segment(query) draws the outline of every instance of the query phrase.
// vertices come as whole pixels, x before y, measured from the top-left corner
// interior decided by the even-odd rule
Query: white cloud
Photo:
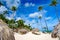
[[[29,16],[29,17],[34,18],[38,16],[39,14],[39,12],[33,12],[35,13],[31,13]]]
[[[2,12],[8,10],[3,6],[1,6],[0,9],[0,13],[4,13]]]
[[[39,14],[38,17],[42,17],[42,14]]]
[[[16,20],[17,21],[23,19],[21,17],[17,17]]]
[[[15,0],[15,1],[13,5],[17,7],[19,6],[20,2],[20,0]]]
[[[18,7],[20,3],[20,0],[3,0],[6,1],[6,5],[10,8],[13,6],[14,6]]]
[[[29,23],[30,25],[30,21],[28,20],[26,20],[24,24],[28,25]]]
[[[35,6],[35,4],[31,3],[30,4],[31,6]]]
[[[31,25],[37,22],[35,20],[29,21],[31,20],[26,20],[25,23],[26,25],[30,24]]]
[[[7,19],[11,20],[13,18],[6,16]]]
[[[47,13],[47,10],[41,10],[40,13],[43,14]]]
[[[46,10],[41,10],[43,11],[31,13],[30,12],[29,17],[34,18],[38,17],[39,16],[43,16],[41,15],[47,12]]]
[[[10,16],[13,20],[13,16],[14,18],[16,16],[16,12],[12,12],[12,14],[10,14]]]
[[[37,26],[36,20],[33,20],[29,21],[31,20],[27,20],[26,19],[25,24],[28,25],[30,24],[32,28],[37,28],[38,24]]]
[[[33,20],[29,21],[31,20],[27,20],[26,19],[25,24],[28,25],[30,24],[32,28],[38,28],[39,25],[37,24],[36,20]]]
[[[25,3],[25,7],[31,6],[29,4],[29,3]]]
[[[25,7],[35,6],[35,4],[31,3],[27,3],[29,2],[25,3]]]
[[[23,18],[19,17],[16,17],[16,21],[21,20]],[[14,18],[7,16],[5,17],[10,20]]]
[[[53,17],[46,17],[45,20],[49,20]]]
[[[16,12],[15,12],[11,14],[10,12],[9,17],[7,14],[6,18],[10,20],[13,19],[14,19],[15,15],[16,17]]]

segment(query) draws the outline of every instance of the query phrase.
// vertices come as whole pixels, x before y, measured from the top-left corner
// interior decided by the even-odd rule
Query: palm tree
[[[17,9],[15,6],[12,6],[11,10],[13,11],[12,18],[13,20],[14,18],[14,14]],[[12,21],[12,23],[13,23],[13,22]],[[13,28],[14,30],[14,27]]]
[[[14,6],[12,6],[11,10],[14,11],[16,11],[18,9]]]
[[[58,3],[57,0],[52,0],[51,4],[50,5],[50,6],[54,6],[56,11],[56,13],[55,13],[59,22],[60,25],[60,20],[58,15],[57,12],[57,8],[56,7]]]
[[[20,20],[16,21],[18,24],[18,28],[23,28],[24,26],[24,21],[23,20]]]
[[[7,10],[5,11],[3,11],[3,15],[9,14]]]
[[[43,8],[43,6],[39,6],[38,9],[40,12]]]
[[[42,16],[37,17],[41,20],[40,21],[41,28],[43,28],[42,25],[42,21],[41,23]]]
[[[30,32],[32,29],[30,25],[29,25],[24,25],[24,28],[29,30]]]
[[[42,25],[41,21],[42,17],[41,14],[38,18],[40,19],[41,28],[43,28]],[[41,11],[43,7],[41,6],[37,9],[40,11]]]
[[[43,6],[39,6],[38,10],[41,11],[43,8]],[[47,23],[45,19],[45,18],[44,16],[45,25],[46,23],[47,30],[48,32],[48,28]]]
[[[0,19],[5,20],[5,18],[3,14],[0,14]]]
[[[3,5],[1,1],[0,4],[1,7]]]
[[[32,28],[30,24],[29,23],[28,27],[30,30],[31,32]]]
[[[43,27],[44,31],[42,32],[45,33],[47,28],[48,27]]]
[[[12,9],[13,13],[16,13],[14,12],[18,9],[14,6],[12,6],[11,11]],[[12,19],[14,19],[14,14],[12,15]]]
[[[7,13],[7,11],[4,11],[4,12],[0,14],[0,19],[1,19],[5,22],[7,22],[7,20],[5,16]]]
[[[9,20],[8,19],[7,25],[8,23],[8,26],[14,30],[15,24],[15,20],[13,19]]]

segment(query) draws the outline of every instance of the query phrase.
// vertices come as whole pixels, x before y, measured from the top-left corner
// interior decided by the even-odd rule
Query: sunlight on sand
[[[40,35],[35,35],[30,32],[24,35],[21,35],[17,33],[14,34],[16,35],[14,35],[16,40],[58,40],[58,38],[51,38],[51,34],[45,34],[41,33]]]

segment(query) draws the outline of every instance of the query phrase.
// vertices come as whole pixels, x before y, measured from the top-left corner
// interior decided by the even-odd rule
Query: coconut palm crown
[[[18,9],[14,6],[12,6],[11,10],[14,11],[16,11]]]
[[[38,9],[39,11],[43,9],[43,6],[39,6]]]
[[[49,5],[51,6],[55,6],[59,3],[55,0],[52,0],[51,4]]]

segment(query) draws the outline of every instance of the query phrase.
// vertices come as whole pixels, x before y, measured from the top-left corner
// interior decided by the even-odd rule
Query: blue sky
[[[9,11],[10,14],[6,16],[6,18],[11,19],[12,19],[13,15],[14,15],[15,16],[13,17],[17,20],[21,19],[25,21],[25,24],[28,24],[26,25],[30,24],[32,28],[37,28],[41,29],[40,20],[39,21],[38,16],[42,16],[42,18],[41,22],[43,27],[46,27],[44,20],[44,16],[47,23],[49,29],[52,30],[54,25],[57,25],[58,23],[58,21],[55,13],[56,13],[55,7],[49,6],[49,5],[51,2],[51,0],[0,0],[0,1],[5,5],[0,7],[0,12],[2,12],[6,10],[10,10]],[[10,9],[12,6],[16,6],[17,8],[17,9],[14,13],[14,14],[12,12]],[[59,19],[60,17],[60,4],[58,4],[56,8],[57,8]],[[38,7],[40,6],[43,6],[43,10],[42,11],[38,11]],[[57,1],[59,2],[60,0]]]

